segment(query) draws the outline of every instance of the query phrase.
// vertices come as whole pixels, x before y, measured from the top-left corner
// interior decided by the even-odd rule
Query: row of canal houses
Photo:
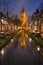
[[[33,16],[32,16],[32,24],[34,25],[32,26],[33,28],[31,28],[40,31],[40,32],[43,32],[43,12],[41,13],[41,12],[38,12],[36,13],[36,12],[34,12]],[[35,26],[37,26],[35,27]],[[34,27],[33,26],[34,26]]]
[[[7,17],[0,12],[0,31],[3,31],[14,30],[14,26],[15,27],[13,23],[12,24],[12,19],[10,18],[5,18]]]
[[[36,9],[36,10],[33,14],[31,19],[32,21],[32,31],[33,31],[36,32],[34,31],[38,32],[36,31],[40,32],[42,37],[43,37],[43,5],[41,9]]]

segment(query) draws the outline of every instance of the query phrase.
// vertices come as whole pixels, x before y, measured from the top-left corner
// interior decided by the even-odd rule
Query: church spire
[[[25,12],[25,10],[23,6],[21,12]]]

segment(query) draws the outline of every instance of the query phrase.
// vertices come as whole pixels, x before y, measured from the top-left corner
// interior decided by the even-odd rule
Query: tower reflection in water
[[[21,33],[22,35],[20,38],[20,46],[23,47],[25,46],[25,33],[23,29]]]

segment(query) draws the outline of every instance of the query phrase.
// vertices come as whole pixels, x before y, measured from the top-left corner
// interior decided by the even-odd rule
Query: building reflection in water
[[[22,35],[20,38],[20,45],[21,47],[25,46],[25,33],[23,29],[21,33]]]

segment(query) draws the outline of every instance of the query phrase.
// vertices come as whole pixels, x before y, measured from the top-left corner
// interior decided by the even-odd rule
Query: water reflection
[[[12,44],[10,43],[7,47],[7,49],[5,46],[4,50],[5,48],[4,52],[5,50],[4,56],[1,57],[1,65],[43,65],[43,62],[35,52],[32,48],[30,43],[31,39],[32,38],[27,39],[29,38],[25,38],[25,33],[23,29],[20,34],[21,35],[17,35],[19,36],[14,40],[13,39],[11,40]],[[26,43],[25,44],[25,42],[26,42]],[[3,54],[3,51],[2,52]]]
[[[25,33],[23,29],[21,33],[22,35],[19,40],[20,41],[20,45],[21,47],[25,46]]]
[[[36,55],[36,54],[32,48],[31,47],[28,41],[25,45],[26,46],[22,45],[24,46],[20,46],[20,44],[18,40],[19,39],[15,39],[15,40],[12,45],[11,43],[9,48],[9,44],[7,48],[5,46],[4,51],[5,53],[4,54],[1,58],[1,65],[43,65],[43,61],[40,59],[38,55]],[[28,39],[27,38],[27,40],[28,40]]]
[[[18,39],[15,39],[14,43],[14,47],[17,48],[19,43]]]

